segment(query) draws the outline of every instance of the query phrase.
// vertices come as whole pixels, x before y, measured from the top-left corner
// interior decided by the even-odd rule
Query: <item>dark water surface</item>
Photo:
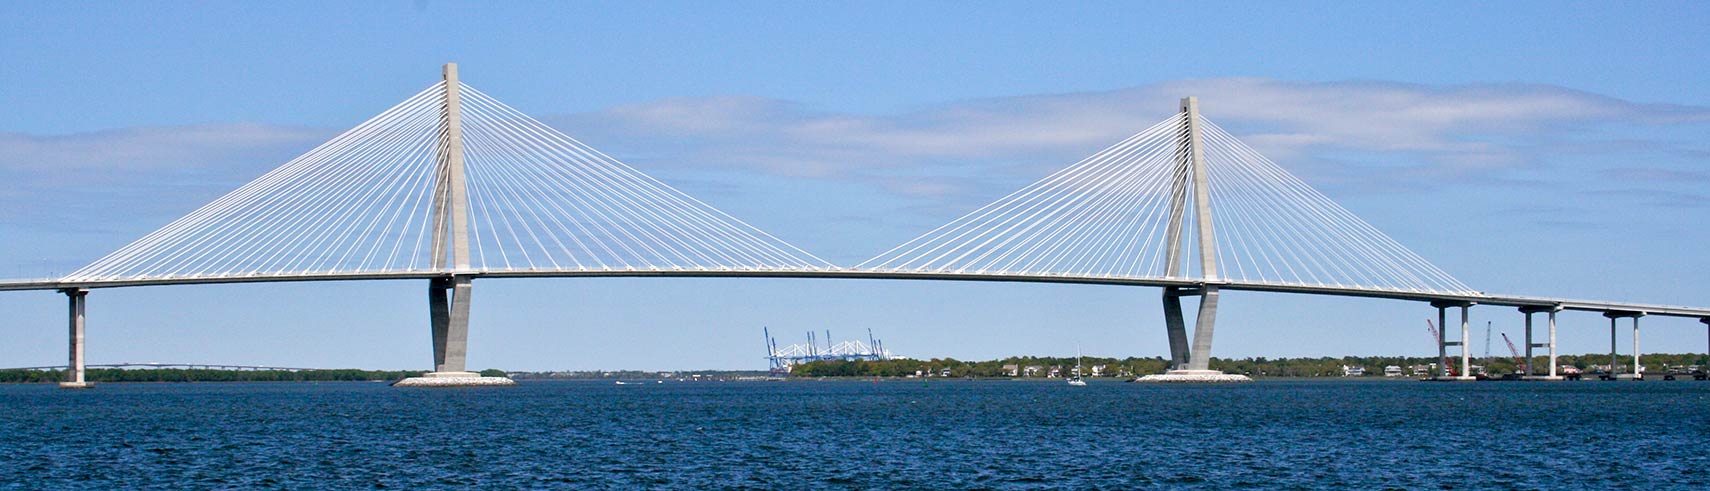
[[[1056,382],[966,381],[828,382],[794,381],[617,385],[606,382],[527,382],[516,388],[400,389],[369,383],[106,384],[88,392],[42,385],[0,386],[0,489],[449,489],[1418,489],[1710,489],[1710,383],[1688,381],[1434,384],[1406,381],[1274,381],[1222,386],[1166,386],[1098,381],[1079,389]]]

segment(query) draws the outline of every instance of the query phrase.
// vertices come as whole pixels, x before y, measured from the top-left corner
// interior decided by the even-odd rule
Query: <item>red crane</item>
[[[1515,360],[1517,369],[1524,370],[1523,375],[1530,375],[1531,372],[1528,361],[1524,358],[1522,356],[1505,332],[1501,334],[1507,346]]]
[[[1458,376],[1453,367],[1448,363],[1446,354],[1439,357],[1439,368],[1444,375],[1451,376]],[[1434,324],[1431,320],[1427,319],[1427,327],[1434,340],[1440,345],[1444,342],[1443,334]]]

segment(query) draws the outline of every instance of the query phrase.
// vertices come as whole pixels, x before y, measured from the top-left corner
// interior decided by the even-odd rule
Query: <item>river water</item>
[[[1407,381],[1269,381],[1232,385],[1168,386],[1099,381],[1079,389],[1054,381],[910,381],[673,382],[618,386],[610,382],[528,382],[514,388],[398,389],[375,383],[106,384],[85,392],[40,385],[0,385],[0,489],[1432,489],[1710,489],[1710,383],[1688,381],[1436,384]]]

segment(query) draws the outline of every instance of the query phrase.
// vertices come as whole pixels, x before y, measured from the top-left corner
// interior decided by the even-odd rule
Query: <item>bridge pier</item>
[[[1630,376],[1630,380],[1643,380],[1643,375],[1641,371],[1639,340],[1639,318],[1647,314],[1640,312],[1618,311],[1607,311],[1603,315],[1610,320],[1611,345],[1609,370],[1606,375],[1606,380],[1617,380],[1617,337],[1618,319],[1623,318],[1632,318],[1632,324],[1634,344],[1633,349],[1633,370]]]
[[[84,349],[87,289],[74,288],[62,290],[69,300],[69,357],[64,379],[58,387],[70,389],[81,389],[92,388],[95,384],[86,380]]]
[[[1245,381],[1247,377],[1240,375],[1229,375],[1210,369],[1209,364],[1219,294],[1216,287],[1205,286],[1196,288],[1165,287],[1163,297],[1166,325],[1171,353],[1171,366],[1163,377],[1153,376],[1141,377],[1146,381]],[[1193,341],[1190,348],[1185,329],[1185,321],[1181,299],[1185,296],[1200,296]]]
[[[397,382],[393,386],[408,387],[489,386],[504,386],[515,385],[514,381],[505,377],[484,377],[477,373],[466,371],[467,338],[472,289],[472,277],[464,274],[431,279],[428,291],[430,320],[433,342],[434,370],[419,377],[406,378]]]
[[[1166,326],[1171,354],[1170,368],[1163,374],[1146,375],[1136,380],[1143,382],[1239,382],[1252,380],[1245,375],[1229,374],[1210,369],[1209,364],[1219,294],[1215,286],[1204,286],[1196,288],[1165,287],[1163,297]],[[1200,300],[1191,347],[1185,329],[1185,321],[1181,299],[1185,296],[1199,296]]]
[[[1525,316],[1525,364],[1523,380],[1559,381],[1564,379],[1557,373],[1558,367],[1557,332],[1556,315],[1561,309],[1560,305],[1549,307],[1523,307],[1519,309]],[[1548,343],[1533,343],[1533,314],[1541,312],[1548,313]],[[1533,348],[1548,347],[1548,375],[1538,376],[1532,364],[1533,356]]]
[[[1443,381],[1472,381],[1477,379],[1470,374],[1470,353],[1466,341],[1469,336],[1469,328],[1468,318],[1471,302],[1432,302],[1432,306],[1436,308],[1438,312],[1439,335],[1438,340],[1439,359],[1441,364],[1439,375],[1428,380]],[[1458,306],[1461,310],[1461,336],[1459,341],[1447,341],[1447,309]],[[1461,357],[1461,367],[1457,375],[1452,375],[1449,367],[1447,349],[1450,345],[1460,347]]]

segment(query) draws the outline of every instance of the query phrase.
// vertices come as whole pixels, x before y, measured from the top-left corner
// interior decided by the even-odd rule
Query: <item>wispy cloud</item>
[[[16,171],[140,171],[153,172],[214,167],[251,157],[263,152],[298,147],[330,136],[331,132],[320,129],[238,123],[159,127],[142,127],[63,135],[42,136],[0,132],[0,169]]]
[[[1686,160],[1706,153],[1699,138],[1661,139],[1599,134],[1607,128],[1685,128],[1699,136],[1710,126],[1710,108],[1633,102],[1559,87],[1535,85],[1430,86],[1383,82],[1300,82],[1236,78],[1185,80],[1118,90],[957,101],[888,115],[834,113],[780,100],[752,97],[671,99],[543,119],[645,170],[705,176],[756,173],[786,178],[849,181],[898,196],[987,196],[1075,161],[1171,115],[1181,95],[1199,95],[1206,116],[1310,181],[1388,192],[1413,182],[1452,178],[1502,186],[1536,186],[1538,172],[1515,172],[1562,154],[1587,155],[1607,151],[1606,141]],[[14,185],[0,191],[8,220],[56,213],[47,193],[156,194],[182,187],[233,187],[335,134],[335,130],[254,124],[212,124],[137,128],[67,135],[0,134],[0,176]],[[1668,166],[1623,164],[1599,171],[1609,180],[1660,185],[1681,180],[1706,181],[1703,171]],[[183,208],[168,197],[164,206]]]
[[[52,136],[0,132],[0,176],[8,185],[0,188],[0,221],[11,224],[50,222],[64,216],[89,216],[86,211],[98,211],[119,202],[128,203],[134,213],[148,214],[158,209],[181,211],[263,173],[335,134],[332,130],[241,123],[158,127],[144,127]],[[207,192],[185,193],[186,189],[203,189]]]
[[[1503,175],[1499,171],[1535,164],[1551,153],[1575,151],[1558,134],[1632,125],[1700,125],[1710,122],[1710,107],[1636,103],[1559,87],[1536,85],[1429,86],[1380,82],[1292,82],[1258,79],[1207,79],[1179,81],[1122,90],[961,101],[893,115],[857,115],[820,112],[791,102],[748,97],[663,100],[591,113],[548,118],[567,132],[637,150],[629,156],[660,166],[715,166],[789,176],[864,180],[901,194],[944,194],[979,186],[976,176],[1025,169],[1028,174],[1064,165],[1168,116],[1182,95],[1200,96],[1204,113],[1274,159],[1293,164],[1302,172],[1333,182],[1345,180],[1370,183],[1450,177],[1526,183],[1526,179]],[[917,179],[922,174],[938,176],[934,183]],[[1653,146],[1667,142],[1645,141],[1636,144]]]

